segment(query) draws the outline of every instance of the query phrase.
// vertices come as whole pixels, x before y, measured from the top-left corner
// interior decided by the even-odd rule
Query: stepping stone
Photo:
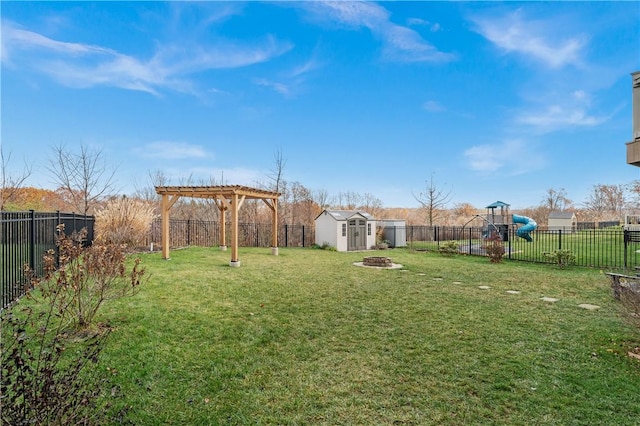
[[[578,307],[589,310],[596,310],[600,308],[601,307],[596,305],[590,304],[579,304]]]
[[[514,290],[507,290],[506,293],[516,295],[521,293],[520,291]]]
[[[541,300],[547,302],[553,303],[558,301],[560,299],[548,297],[542,297]]]
[[[456,284],[462,284],[462,282],[458,281],[454,281],[451,283]]]
[[[490,286],[486,286],[485,285],[477,287],[482,290],[487,290],[491,288]]]
[[[434,277],[433,280],[436,281],[441,281],[444,279],[440,277]]]
[[[418,276],[424,276],[427,274],[423,273],[417,273]]]

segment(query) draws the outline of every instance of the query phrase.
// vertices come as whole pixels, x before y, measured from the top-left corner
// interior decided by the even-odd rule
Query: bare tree
[[[92,150],[82,144],[79,152],[71,152],[63,145],[53,146],[53,155],[50,161],[48,169],[54,178],[56,183],[72,204],[78,211],[84,214],[89,214],[98,202],[115,191],[115,169],[108,169],[101,150]]]
[[[158,201],[161,197],[156,193],[155,188],[157,186],[167,186],[169,180],[162,170],[155,170],[148,172],[147,180],[148,184],[143,186],[135,185],[135,191],[134,196],[140,199],[147,201]]]
[[[622,215],[624,208],[627,203],[623,185],[611,185],[599,184],[593,186],[592,191],[584,204],[585,209],[600,220],[607,219],[620,219]]]
[[[282,150],[279,147],[274,154],[273,165],[273,169],[270,170],[269,178],[272,182],[272,187],[274,192],[280,192],[281,186],[283,179],[283,175],[284,169],[286,165],[286,160],[283,156]]]
[[[571,207],[572,202],[567,196],[567,194],[564,188],[556,189],[551,188],[546,191],[543,201],[542,206],[546,208],[548,212],[555,211],[562,211],[566,209]]]
[[[18,193],[32,172],[32,167],[25,162],[22,172],[17,174],[13,174],[9,172],[9,164],[11,157],[11,153],[9,153],[5,156],[2,146],[0,145],[0,195],[0,210],[4,210],[5,203],[11,201],[14,196]]]
[[[346,191],[344,192],[338,192],[336,199],[338,208],[348,210],[354,210],[360,205],[362,200],[362,196],[358,193],[353,191]]]
[[[369,193],[365,193],[361,201],[361,206],[360,204],[361,209],[369,213],[374,217],[379,217],[382,211],[383,203],[380,199]]]
[[[447,191],[439,187],[434,179],[433,173],[428,181],[426,181],[426,190],[418,195],[412,194],[426,212],[427,218],[427,223],[429,226],[433,226],[434,220],[438,218],[440,214],[440,211],[444,209],[451,198],[451,190]]]
[[[328,191],[325,189],[321,189],[313,191],[313,200],[319,207],[321,211],[330,207],[330,203]]]

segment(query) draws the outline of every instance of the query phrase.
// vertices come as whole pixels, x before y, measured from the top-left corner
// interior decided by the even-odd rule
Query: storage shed
[[[366,212],[354,210],[324,210],[315,218],[315,243],[320,246],[327,245],[334,247],[339,251],[367,250],[376,244],[376,221],[373,216]]]
[[[548,220],[548,230],[551,230],[555,231],[560,230],[564,232],[575,232],[577,228],[577,218],[575,213],[567,211],[553,211],[549,213]]]
[[[399,219],[385,219],[378,221],[378,225],[382,230],[383,239],[389,242],[389,247],[406,247],[406,221]]]

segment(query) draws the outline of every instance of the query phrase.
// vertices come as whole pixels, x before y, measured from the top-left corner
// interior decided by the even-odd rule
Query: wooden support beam
[[[237,194],[233,194],[231,198],[232,227],[231,234],[231,259],[230,266],[239,266],[240,264],[238,257],[238,215],[239,199]]]
[[[170,222],[169,211],[175,203],[179,197],[179,195],[170,196],[163,193],[162,198],[161,210],[162,222],[162,255],[163,259],[169,259],[170,235],[169,228]]]
[[[272,210],[272,255],[278,255],[278,216],[277,201],[277,197],[272,200],[272,205],[270,206]]]

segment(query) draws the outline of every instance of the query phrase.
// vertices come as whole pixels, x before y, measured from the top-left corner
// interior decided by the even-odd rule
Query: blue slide
[[[523,224],[523,226],[517,229],[516,234],[517,236],[522,238],[529,242],[532,242],[532,239],[529,233],[537,229],[537,223],[532,219],[528,217],[519,215],[513,214],[513,222],[519,224]]]

